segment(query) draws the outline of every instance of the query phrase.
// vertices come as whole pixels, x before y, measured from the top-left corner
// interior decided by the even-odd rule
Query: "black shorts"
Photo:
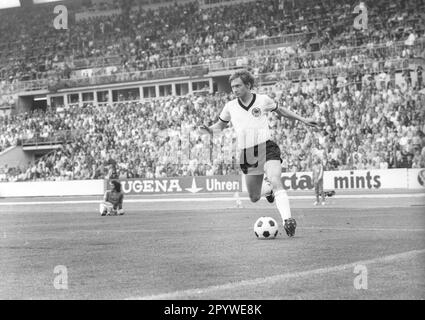
[[[241,150],[240,157],[240,167],[243,173],[251,175],[257,175],[264,174],[264,166],[267,161],[272,160],[278,160],[282,162],[281,156],[281,152],[279,147],[274,141],[268,140],[267,142],[245,149]]]

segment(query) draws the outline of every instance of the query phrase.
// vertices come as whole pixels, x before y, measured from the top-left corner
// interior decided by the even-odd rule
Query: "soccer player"
[[[226,103],[220,114],[219,119],[216,123],[209,127],[204,125],[199,129],[210,134],[223,130],[231,121],[237,135],[238,148],[240,152],[240,167],[245,175],[248,192],[251,202],[257,202],[263,194],[271,204],[276,200],[276,205],[282,219],[285,232],[290,237],[295,236],[296,222],[292,217],[287,193],[281,182],[281,152],[277,144],[270,140],[271,136],[267,116],[269,112],[275,112],[281,116],[300,121],[309,126],[317,127],[317,123],[313,120],[304,118],[285,108],[279,106],[270,97],[252,92],[254,84],[254,77],[246,70],[239,70],[230,76],[229,81],[233,92],[236,98]],[[264,172],[268,181],[263,182]]]
[[[106,191],[105,193],[103,202],[100,205],[100,212],[101,216],[110,215],[123,215],[124,211],[122,207],[123,203],[124,194],[121,190],[121,183],[116,180],[112,180],[110,183],[111,190]]]
[[[320,157],[317,157],[313,165],[313,182],[315,190],[316,200],[314,204],[315,206],[319,204],[320,202],[319,196],[320,197],[321,195],[322,199],[322,205],[325,205],[325,194],[323,190],[323,181],[324,169]]]

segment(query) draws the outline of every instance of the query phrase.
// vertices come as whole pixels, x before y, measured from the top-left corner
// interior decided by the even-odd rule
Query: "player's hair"
[[[247,70],[245,69],[241,70],[239,70],[234,72],[229,78],[229,83],[238,78],[240,78],[245,85],[249,85],[249,86],[251,90],[254,86],[255,80],[254,76]]]
[[[121,184],[120,182],[116,180],[112,180],[111,182],[114,186],[114,187],[117,192],[121,192]]]

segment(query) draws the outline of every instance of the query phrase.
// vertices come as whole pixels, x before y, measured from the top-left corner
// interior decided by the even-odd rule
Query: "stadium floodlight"
[[[0,9],[4,9],[8,8],[21,7],[20,0],[3,0],[1,1],[0,2]]]

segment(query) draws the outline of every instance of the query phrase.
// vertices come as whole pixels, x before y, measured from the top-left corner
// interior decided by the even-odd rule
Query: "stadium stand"
[[[259,90],[266,92],[281,104],[304,115],[320,119],[322,130],[314,134],[298,125],[274,118],[270,119],[275,140],[280,142],[284,171],[309,171],[314,154],[323,157],[329,169],[424,168],[425,164],[425,98],[421,69],[409,70],[409,58],[425,59],[424,16],[425,3],[419,0],[401,1],[365,1],[369,11],[369,23],[367,31],[357,31],[352,26],[352,1],[296,1],[282,14],[281,1],[260,1],[203,9],[195,2],[165,6],[153,11],[137,8],[132,1],[123,1],[110,7],[91,7],[89,11],[112,11],[107,16],[76,19],[72,28],[65,32],[44,32],[52,14],[40,8],[35,14],[16,9],[0,14],[0,56],[0,108],[11,103],[11,94],[24,88],[48,85],[56,88],[83,85],[162,78],[207,72],[212,69],[228,69],[249,66],[259,79]],[[32,140],[44,142],[61,140],[64,148],[49,153],[27,167],[0,167],[0,181],[91,179],[109,177],[149,177],[195,175],[218,175],[238,171],[238,167],[219,158],[186,163],[177,157],[179,145],[188,144],[194,158],[201,159],[208,142],[192,129],[210,119],[216,120],[221,108],[230,96],[224,93],[203,94],[141,100],[128,97],[123,101],[105,106],[85,105],[58,105],[45,111],[40,110],[0,117],[0,150]],[[264,42],[282,41],[289,40],[285,46],[265,47]],[[94,73],[82,79],[79,70],[93,67]],[[405,71],[399,85],[395,81],[395,69]],[[417,81],[412,83],[411,74],[417,72]],[[190,137],[181,134],[184,130],[193,132]],[[71,6],[68,10],[78,14],[78,9]],[[113,14],[117,8],[121,14]]]
[[[423,1],[417,0],[388,2],[383,0],[377,1],[367,1],[370,17],[367,31],[357,31],[352,26],[353,13],[348,1],[340,1],[336,4],[331,1],[297,1],[291,13],[283,15],[279,8],[280,0],[242,3],[230,6],[222,6],[201,10],[197,1],[160,8],[156,11],[133,9],[131,2],[125,2],[119,15],[94,17],[69,22],[74,24],[67,32],[49,31],[48,24],[54,17],[52,12],[41,9],[25,13],[23,10],[15,9],[1,15],[0,29],[6,31],[1,34],[0,79],[8,82],[41,79],[67,79],[73,77],[73,70],[86,66],[115,67],[112,71],[101,69],[97,73],[140,71],[212,63],[236,54],[239,45],[254,40],[265,39],[284,34],[301,34],[296,40],[302,50],[312,51],[312,37],[316,38],[321,50],[342,49],[374,44],[389,44],[412,37],[417,38],[424,34],[423,19],[418,8],[425,9]],[[296,61],[301,68],[309,67],[311,63]],[[319,61],[311,65],[327,64]]]
[[[5,130],[0,139],[2,148],[12,145],[25,138],[56,136],[58,130],[82,130],[83,134],[77,134],[72,143],[65,145],[64,149],[53,152],[27,168],[8,168],[5,179],[11,181],[57,179],[84,179],[110,177],[140,177],[219,174],[238,170],[237,166],[221,163],[218,158],[210,164],[193,161],[189,163],[179,162],[176,157],[180,144],[189,143],[195,159],[201,159],[209,143],[194,132],[188,141],[183,141],[189,137],[181,133],[184,128],[192,130],[206,119],[216,119],[221,107],[229,97],[220,93],[203,96],[192,96],[157,99],[147,102],[127,102],[105,107],[80,107],[75,105],[64,111],[37,112],[1,118],[0,123]],[[309,171],[314,155],[323,156],[330,169],[371,169],[424,167],[425,163],[425,112],[424,108],[425,96],[413,88],[373,89],[372,83],[356,91],[356,84],[342,89],[331,85],[312,84],[303,88],[297,88],[289,83],[278,83],[272,91],[277,101],[305,116],[313,116],[320,120],[322,127],[321,133],[312,133],[298,124],[287,123],[273,116],[270,120],[275,140],[279,141],[283,154],[282,170],[287,171]],[[229,128],[226,135],[231,135]]]

